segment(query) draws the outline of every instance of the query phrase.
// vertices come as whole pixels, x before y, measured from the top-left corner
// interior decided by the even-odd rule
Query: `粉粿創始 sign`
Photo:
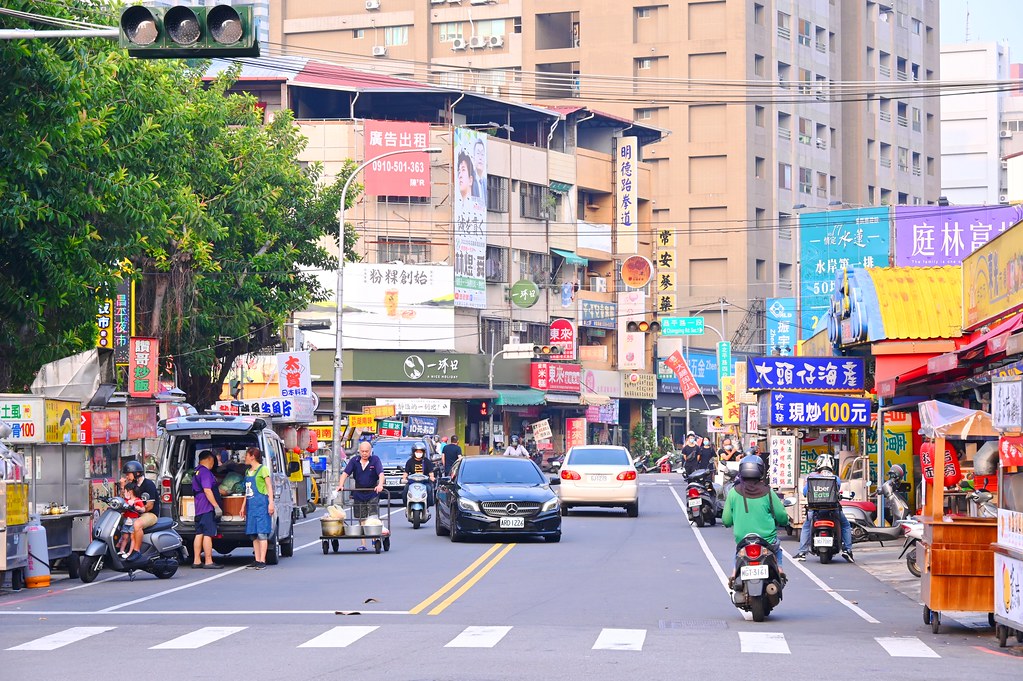
[[[871,404],[870,399],[843,397],[826,394],[771,391],[761,394],[759,405],[759,423],[763,427],[791,426],[795,427],[806,426],[866,427],[870,426]]]
[[[962,267],[963,305],[963,330],[968,331],[982,326],[986,323],[1023,307],[1023,290],[1019,263],[1023,262],[1023,228],[1019,223],[963,259]]]
[[[391,156],[371,162],[363,172],[364,192],[368,196],[431,197],[430,158],[427,152],[408,152]],[[400,150],[422,149],[429,146],[429,123],[365,120],[364,125],[364,159],[373,159],[383,154]]]
[[[851,357],[837,358],[807,357],[760,357],[747,359],[747,390],[817,390],[840,391],[862,391],[864,387],[864,362],[862,358]]]

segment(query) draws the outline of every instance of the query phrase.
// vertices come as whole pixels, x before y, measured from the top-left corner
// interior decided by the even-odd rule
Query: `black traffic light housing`
[[[551,344],[547,345],[533,345],[533,354],[537,357],[548,357],[554,355],[560,355],[564,353],[565,349],[564,347],[556,344]]]
[[[645,320],[633,321],[629,321],[627,324],[627,332],[656,333],[660,332],[661,327],[658,321],[654,320],[651,321]]]
[[[131,6],[122,10],[119,23],[119,44],[128,50],[130,56],[138,58],[180,58],[259,57],[259,48],[255,35],[252,7],[223,5],[208,6],[176,5],[164,8],[160,7]]]

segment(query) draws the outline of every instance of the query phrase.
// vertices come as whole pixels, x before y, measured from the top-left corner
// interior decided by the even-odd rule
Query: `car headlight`
[[[559,509],[559,497],[554,497],[549,500],[542,505],[541,509],[541,513],[545,513],[551,511]]]
[[[477,502],[473,500],[465,498],[459,498],[458,503],[459,508],[463,510],[474,512],[480,512],[480,508]]]

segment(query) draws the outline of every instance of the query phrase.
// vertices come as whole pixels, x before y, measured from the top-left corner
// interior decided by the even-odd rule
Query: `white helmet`
[[[828,454],[823,454],[818,457],[815,465],[815,469],[818,473],[824,470],[828,470],[834,475],[835,469],[833,458]]]

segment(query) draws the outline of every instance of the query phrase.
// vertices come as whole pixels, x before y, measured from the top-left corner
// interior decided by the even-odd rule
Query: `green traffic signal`
[[[127,7],[121,12],[119,43],[135,58],[200,58],[223,57],[259,57],[259,47],[255,37],[255,26],[251,7],[234,7],[229,5],[203,6],[177,5],[167,8],[137,6]]]

